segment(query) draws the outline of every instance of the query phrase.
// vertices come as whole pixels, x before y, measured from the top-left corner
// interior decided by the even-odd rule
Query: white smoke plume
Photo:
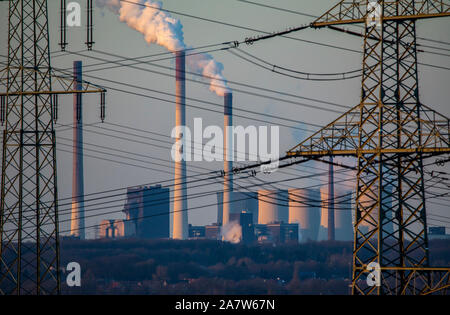
[[[101,8],[107,8],[119,16],[120,21],[124,22],[131,28],[141,33],[148,44],[156,44],[166,48],[172,52],[189,49],[184,42],[183,26],[179,20],[173,17],[167,12],[161,10],[162,6],[161,2],[149,0],[136,0],[132,1],[143,5],[137,5],[132,3],[115,0],[96,0],[97,6]],[[221,96],[230,91],[226,81],[222,73],[223,69],[223,65],[215,60],[211,55],[204,53],[186,56],[186,63],[189,71],[201,75],[210,81],[210,90]]]
[[[200,54],[194,54],[186,57],[186,62],[188,67],[190,71],[202,75],[210,80],[210,85],[209,87],[210,91],[215,92],[219,96],[224,96],[225,93],[230,92],[230,90],[225,79],[222,74],[223,68],[222,63],[216,62],[210,54],[202,53]]]
[[[241,225],[237,222],[236,221],[232,221],[222,226],[221,231],[222,240],[230,242],[235,244],[240,242],[242,239],[242,229]]]

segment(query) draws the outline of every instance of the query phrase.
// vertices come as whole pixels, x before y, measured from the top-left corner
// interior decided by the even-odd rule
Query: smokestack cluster
[[[96,4],[101,8],[105,7],[119,16],[120,21],[125,23],[131,28],[143,34],[145,41],[150,44],[155,43],[173,52],[186,50],[190,48],[184,42],[183,26],[179,20],[173,17],[167,12],[162,10],[162,3],[151,0],[136,0],[132,3],[115,0],[96,0]],[[222,73],[223,69],[223,65],[215,61],[213,57],[206,53],[194,53],[186,59],[187,65],[190,71],[201,76],[210,82],[210,90],[220,96],[222,96],[230,90]],[[138,3],[143,5],[136,5]]]
[[[75,93],[73,97],[73,166],[72,189],[71,229],[70,235],[81,239],[85,239],[84,201],[84,186],[83,163],[83,144],[82,121],[82,93]],[[74,61],[73,65],[74,85],[74,90],[82,91],[82,61]]]
[[[186,126],[185,93],[185,52],[176,52],[176,115],[177,139],[176,137],[177,144],[175,168],[174,189],[174,203],[173,226],[173,233],[172,237],[175,239],[188,239],[188,225],[187,202],[186,168],[186,161],[182,157],[184,148],[186,144],[186,140],[183,134],[184,132],[183,126]]]
[[[125,23],[131,28],[141,33],[148,44],[157,44],[176,54],[176,127],[185,126],[185,69],[187,64],[189,71],[209,81],[209,90],[225,98],[225,125],[231,125],[232,121],[231,116],[232,97],[227,82],[222,74],[224,65],[215,61],[213,57],[206,53],[194,53],[187,57],[184,52],[190,48],[184,42],[183,26],[179,20],[171,16],[167,11],[163,11],[161,2],[150,0],[137,0],[131,3],[117,0],[96,0],[97,6],[107,8],[119,17],[120,21]],[[184,159],[176,159],[175,166],[173,232],[173,239],[184,239],[188,238],[187,189],[185,180],[186,174],[186,163]],[[229,221],[229,217],[231,202],[232,178],[229,174],[224,180],[224,188],[226,192],[224,196],[224,224]],[[182,130],[177,130],[178,157],[182,156],[185,141],[181,135]],[[232,164],[229,160],[224,170],[232,171]],[[226,142],[230,145],[229,137],[225,136]],[[231,149],[231,145],[226,147]]]
[[[224,165],[225,177],[224,175],[223,194],[223,218],[222,222],[223,226],[229,223],[232,206],[233,186],[233,181],[232,168],[233,170],[232,154],[233,142],[231,128],[227,128],[232,126],[232,93],[225,93],[224,98],[224,140],[223,145]]]

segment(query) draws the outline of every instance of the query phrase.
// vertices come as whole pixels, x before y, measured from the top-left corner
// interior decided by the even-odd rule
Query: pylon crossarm
[[[340,151],[340,155],[353,155],[358,147],[358,133],[360,122],[360,105],[357,105],[342,115],[330,124],[318,131],[302,142],[288,151],[287,156],[314,155],[329,155],[333,151]]]
[[[428,147],[439,147],[441,148],[450,147],[450,119],[439,113],[429,107],[425,105],[421,104],[420,118],[420,122],[422,127],[422,145]]]
[[[363,22],[363,18],[367,15],[366,5],[364,7],[360,1],[339,1],[336,5],[326,12],[311,24],[315,27],[319,27],[331,25],[346,24],[359,23]],[[362,1],[365,3],[367,1]]]
[[[369,1],[365,0],[355,1],[342,0],[311,24],[314,27],[320,27],[347,24],[365,23],[372,18],[381,21],[403,20],[410,19],[420,19],[436,17],[450,16],[450,0],[430,0],[414,1],[410,0],[390,1]],[[385,10],[381,9],[382,2],[384,2]],[[388,12],[396,12],[394,15]]]
[[[63,92],[62,93],[70,94],[73,93],[93,93],[106,92],[106,89],[98,85],[92,83],[88,81],[82,80],[81,88],[76,90],[73,89],[73,88],[75,84],[75,79],[73,76],[63,77],[58,75],[52,74],[52,78],[58,82],[62,88]]]
[[[287,152],[287,155],[293,157],[305,156],[309,156],[317,158],[327,156],[352,156],[356,157],[360,155],[365,155],[388,154],[400,154],[421,153],[425,153],[435,155],[450,153],[450,148],[418,148],[416,149],[384,149],[348,150],[341,150],[305,151]]]
[[[14,91],[4,92],[0,93],[0,96],[9,96],[28,95],[59,94],[91,93],[97,93],[106,92],[106,89],[102,87],[87,81],[83,80],[80,89],[74,89],[75,79],[71,76],[65,77],[53,74],[51,74],[51,78],[53,82],[52,90],[40,90],[36,91],[32,90],[22,91]],[[1,69],[0,80],[0,87],[5,87],[6,89],[8,68]],[[43,71],[27,68],[22,69],[26,72],[37,72],[43,75]],[[11,67],[8,69],[18,69],[18,67]],[[57,86],[54,84],[57,83]]]
[[[408,130],[405,123],[406,119],[403,119],[402,133],[407,137],[420,139],[420,143],[415,143],[415,146],[407,146],[398,148],[394,147],[385,147],[383,148],[371,146],[361,149],[359,148],[358,141],[360,125],[361,105],[358,105],[348,111],[331,123],[288,151],[286,155],[291,157],[308,156],[319,157],[332,155],[339,156],[353,156],[355,157],[367,154],[402,154],[423,153],[425,157],[442,154],[450,153],[450,119],[430,108],[421,104],[419,114],[407,113],[401,110],[395,111],[402,117],[408,117],[408,123],[414,122],[421,125],[421,129],[412,130]],[[382,135],[385,141],[397,133],[390,130],[390,132]],[[394,119],[390,118],[389,122],[398,122]]]

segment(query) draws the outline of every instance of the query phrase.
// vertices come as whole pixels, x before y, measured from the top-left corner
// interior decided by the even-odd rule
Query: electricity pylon
[[[293,157],[316,158],[326,156],[351,156],[357,159],[353,263],[352,294],[427,294],[445,290],[450,286],[450,268],[430,268],[429,263],[423,160],[428,157],[450,153],[450,120],[420,103],[417,68],[416,23],[418,19],[450,16],[450,0],[353,1],[345,0],[340,2],[310,25],[319,28],[338,25],[363,23],[365,27],[362,72],[361,102],[333,122],[290,150],[287,155]],[[381,276],[379,285],[366,283],[366,277],[372,266],[378,266],[371,270],[375,281],[377,273]]]
[[[48,27],[47,0],[9,0],[8,62],[0,73],[0,89],[7,91],[1,95],[1,119],[4,124],[1,188],[0,226],[0,294],[55,294],[60,292],[60,277],[56,166],[56,142],[54,124],[57,114],[57,95],[77,93],[102,93],[102,101],[105,90],[82,81],[80,90],[74,86],[80,87],[80,82],[74,82],[73,78],[58,77],[51,74]],[[56,81],[62,88],[59,92],[52,89],[52,81]]]

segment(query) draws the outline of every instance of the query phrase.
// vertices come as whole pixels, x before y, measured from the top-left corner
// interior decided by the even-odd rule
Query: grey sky
[[[227,52],[216,52],[212,55],[224,65],[224,74],[226,79],[354,107],[359,101],[360,79],[331,82],[315,82],[292,79],[256,67],[239,59]],[[241,45],[242,49],[274,64],[308,72],[344,72],[362,67],[360,54],[283,38],[275,38],[249,46]],[[196,15],[207,18],[267,31],[277,31],[311,22],[311,18],[254,6],[234,0],[163,0],[164,8]],[[107,95],[107,122],[155,132],[169,136],[175,120],[175,105],[155,100],[109,91]],[[134,57],[166,52],[163,48],[145,43],[142,35],[128,27],[109,11],[95,8],[94,51],[81,53],[100,58],[117,59],[97,52],[101,51],[129,57]],[[165,180],[173,179],[171,169],[152,165],[152,159],[132,155],[136,159],[148,160],[147,164],[114,157],[109,158],[166,170],[167,174],[85,157],[85,193],[92,193],[109,189]],[[338,114],[234,92],[234,107],[261,112],[321,125],[331,122]],[[242,39],[259,34],[252,32],[175,15],[183,24],[185,43],[193,47]],[[450,71],[419,66],[421,101],[447,116],[450,116],[450,91],[449,87]],[[85,73],[84,79],[95,83],[116,87],[120,86],[89,77],[90,75],[128,83],[174,94],[174,79],[147,72],[122,68]],[[92,133],[88,130],[129,138],[128,135],[94,127],[86,127],[85,142],[130,152],[167,159],[167,166],[171,166],[170,149],[155,148],[150,144],[171,145],[139,138],[150,145],[135,143]],[[362,39],[328,30],[307,30],[290,36],[302,39],[359,50],[362,46]],[[315,15],[326,12],[337,0],[286,0],[270,1],[266,0],[258,2]],[[417,22],[417,35],[421,37],[450,42],[450,18]],[[58,180],[60,199],[71,196],[72,157],[70,153],[59,151],[58,156]],[[52,52],[59,50],[58,41],[59,1],[49,0],[49,21]],[[100,61],[58,52],[52,56],[52,67],[71,69],[73,60],[82,60],[84,67]],[[187,82],[187,96],[222,104],[223,100],[208,90],[206,86],[192,82]],[[222,115],[187,107],[187,124],[192,125],[194,117],[201,117],[206,125],[223,125]],[[86,125],[99,122],[99,96],[85,96],[84,101],[84,120]],[[280,127],[281,138],[280,151],[285,151],[302,140],[308,133]],[[211,207],[189,212],[189,221],[193,224],[209,224],[216,220],[216,207]],[[68,30],[69,51],[74,52],[84,50],[84,17],[83,28]],[[7,3],[0,3],[1,30],[0,34],[1,54],[6,56]],[[60,107],[60,124],[72,124],[72,97],[66,96]],[[420,62],[450,67],[450,57],[419,53]],[[58,148],[71,151],[70,140],[73,134],[70,130],[58,133]],[[93,225],[105,218],[123,218],[122,213],[116,213],[87,219],[86,226]],[[188,201],[189,207],[216,203],[214,196]],[[222,169],[221,163],[189,162],[188,166],[198,166],[213,169]],[[235,116],[234,125],[259,125],[264,124]],[[430,205],[430,212],[446,215],[448,207]],[[86,155],[102,156],[89,150],[108,151],[102,148],[85,144]],[[321,182],[310,180],[286,183],[293,186],[314,185]],[[220,189],[222,185],[216,184],[188,192],[211,191]],[[122,87],[127,90],[170,99],[172,98],[145,91]],[[121,129],[148,137],[171,141],[167,138]],[[68,206],[61,205],[62,220],[67,220]],[[263,178],[277,180],[289,175],[278,175]],[[174,66],[173,61],[159,61],[161,65]],[[303,102],[326,107],[326,105],[309,101]],[[205,108],[209,105],[188,102]],[[115,128],[110,125],[97,125],[103,128]],[[427,42],[431,46],[450,47]],[[63,223],[62,230],[66,230],[69,224]],[[252,183],[242,181],[242,186]],[[112,210],[104,209],[97,212],[106,212]],[[313,165],[325,169],[324,165]],[[150,66],[152,70],[161,70]],[[118,206],[113,210],[122,210]],[[124,204],[120,201],[113,204]],[[83,6],[85,1],[79,1]],[[113,152],[122,155],[126,153]]]

